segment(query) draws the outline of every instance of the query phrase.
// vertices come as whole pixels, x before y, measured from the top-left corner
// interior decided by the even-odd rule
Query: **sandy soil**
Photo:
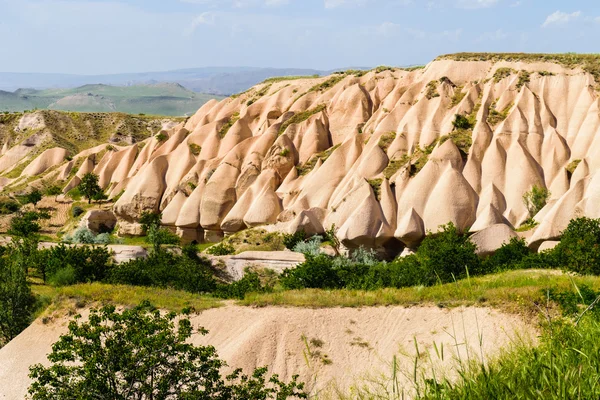
[[[421,353],[419,362],[425,370],[432,370],[425,352],[430,352],[436,370],[453,374],[457,356],[465,361],[469,356],[488,359],[516,340],[534,340],[536,331],[518,317],[487,308],[442,309],[434,307],[400,307],[312,309],[267,307],[263,308],[230,306],[206,311],[193,317],[193,325],[206,327],[211,332],[206,336],[194,336],[193,343],[214,345],[221,356],[233,367],[241,367],[248,371],[260,366],[266,366],[286,380],[296,373],[307,383],[312,393],[328,399],[337,388],[347,392],[353,385],[362,385],[371,379],[390,381],[392,360],[397,356],[400,383],[408,393],[412,390],[409,379],[414,367],[415,339]],[[28,368],[31,364],[45,362],[52,345],[66,329],[69,318],[65,316],[44,325],[40,319],[0,351],[0,399],[23,399],[29,384]],[[433,349],[434,344],[444,348],[444,361],[440,360]]]

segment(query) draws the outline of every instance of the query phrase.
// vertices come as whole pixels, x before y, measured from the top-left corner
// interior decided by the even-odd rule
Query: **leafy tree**
[[[82,195],[88,199],[88,204],[91,204],[91,201],[97,198],[103,193],[103,189],[99,186],[98,182],[99,176],[93,173],[88,173],[83,176],[78,186],[79,191]]]
[[[12,218],[8,232],[9,234],[21,239],[38,237],[37,236],[41,228],[37,221],[41,219],[49,219],[50,217],[48,213],[44,212],[36,212],[30,211],[28,212],[22,213]]]
[[[428,235],[421,244],[416,253],[417,258],[425,275],[422,278],[422,284],[433,284],[438,281],[445,282],[451,282],[455,279],[459,279],[465,276],[468,268],[471,271],[479,270],[481,261],[476,254],[476,245],[471,242],[467,236],[460,234],[458,230],[454,224],[450,223],[441,227],[441,231],[435,234]]]
[[[542,210],[546,204],[550,196],[549,190],[545,188],[540,186],[534,185],[531,190],[523,195],[523,201],[525,205],[528,210],[530,218],[532,218]]]
[[[468,130],[473,128],[473,124],[470,122],[468,118],[463,115],[459,114],[455,114],[455,119],[453,122],[453,126],[455,130]]]
[[[560,243],[552,250],[552,254],[556,259],[558,265],[573,271],[583,274],[600,274],[600,219],[594,219],[584,217],[571,220],[565,231],[563,231]]]
[[[152,310],[147,302],[135,308],[118,313],[113,306],[106,306],[99,310],[92,310],[88,322],[81,322],[79,316],[69,324],[69,332],[58,340],[48,358],[52,365],[45,367],[40,364],[30,367],[32,381],[29,392],[33,400],[60,399],[165,399],[200,400],[207,399],[258,400],[296,398],[307,398],[302,385],[295,376],[290,383],[282,383],[275,374],[267,381],[265,377],[266,369],[258,369],[250,376],[244,376],[239,369],[224,379],[219,371],[227,365],[218,356],[213,346],[195,346],[188,342],[194,331],[190,321],[185,315],[179,320],[174,312],[163,316],[158,310]],[[198,333],[207,334],[201,327]]]
[[[53,185],[48,188],[45,193],[48,196],[55,196],[55,201],[57,201],[57,196],[61,195],[62,194],[62,190],[59,186]]]
[[[32,204],[35,206],[33,207],[37,206],[37,203],[41,200],[43,196],[41,191],[37,189],[33,189],[31,192],[26,195],[26,204]]]
[[[3,255],[0,259],[0,346],[5,343],[11,340],[16,336],[30,324],[35,303],[35,298],[32,293],[26,278],[26,270],[18,258],[22,257],[17,248],[2,248]]]
[[[162,217],[161,213],[147,212],[143,212],[140,218],[140,222],[143,230],[146,235],[146,239],[148,243],[152,244],[154,251],[156,252],[160,251],[162,245],[171,244],[179,244],[180,240],[178,236],[167,229],[160,226]]]

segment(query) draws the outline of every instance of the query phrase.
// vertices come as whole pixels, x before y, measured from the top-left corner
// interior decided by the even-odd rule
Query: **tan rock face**
[[[361,245],[379,247],[398,240],[408,247],[417,246],[427,232],[436,232],[439,226],[452,222],[462,231],[484,232],[503,226],[510,231],[532,217],[540,223],[528,240],[534,247],[559,236],[571,218],[578,216],[600,217],[600,104],[592,76],[580,70],[571,70],[556,64],[436,60],[421,70],[372,72],[261,84],[238,97],[209,102],[184,124],[163,127],[163,141],[151,137],[141,146],[120,147],[98,159],[89,149],[72,160],[84,160],[59,170],[60,177],[75,176],[68,187],[73,187],[84,172],[95,171],[112,197],[124,191],[114,208],[121,230],[133,235],[138,229],[137,220],[143,211],[163,211],[163,222],[188,240],[219,240],[223,235],[266,224],[287,232],[302,230],[319,234],[335,225],[339,239],[349,248]],[[548,188],[552,193],[549,204],[536,216],[529,215],[522,198],[535,185]],[[42,177],[46,168],[62,154],[43,154],[25,172]],[[1,150],[0,170],[9,168],[11,153],[25,152],[21,145]],[[463,114],[473,123],[472,129],[454,130],[455,114]],[[498,80],[493,77],[498,68],[511,68],[517,72]],[[530,71],[529,82],[518,82],[520,70]],[[22,121],[29,126],[38,122]]]

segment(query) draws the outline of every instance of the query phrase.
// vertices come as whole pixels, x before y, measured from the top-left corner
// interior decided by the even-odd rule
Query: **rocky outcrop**
[[[111,232],[115,227],[117,223],[117,219],[113,212],[108,210],[89,210],[83,217],[80,223],[80,226],[85,227],[89,229],[94,232],[99,233]]]
[[[385,247],[388,242],[414,248],[428,232],[435,232],[450,221],[462,231],[481,232],[484,253],[499,245],[530,217],[539,223],[527,241],[535,248],[545,241],[556,239],[572,218],[579,216],[600,217],[600,103],[593,76],[576,66],[534,61],[482,61],[475,57],[450,56],[437,59],[422,69],[397,69],[342,73],[320,78],[265,82],[236,97],[207,103],[185,123],[163,129],[158,136],[145,140],[143,145],[124,146],[105,154],[100,161],[90,153],[81,153],[78,173],[73,173],[74,164],[58,171],[61,176],[74,176],[72,183],[85,171],[95,171],[111,196],[121,195],[114,208],[122,234],[139,232],[137,220],[144,211],[163,212],[163,222],[189,241],[218,240],[225,235],[256,226],[273,225],[268,229],[289,232],[303,230],[316,235],[334,226],[338,237],[346,247]],[[522,196],[535,185],[551,190],[550,202],[537,216],[530,216]],[[455,129],[456,115],[463,115],[468,123]],[[0,165],[11,156],[12,149],[3,149]],[[502,240],[486,236],[492,231],[502,231]]]

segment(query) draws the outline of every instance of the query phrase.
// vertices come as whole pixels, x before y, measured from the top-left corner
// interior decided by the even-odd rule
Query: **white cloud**
[[[582,13],[580,11],[576,11],[572,13],[565,13],[560,11],[556,11],[556,12],[548,16],[545,21],[542,25],[543,28],[553,25],[560,25],[565,24],[580,17]]]
[[[458,0],[457,4],[455,5],[459,8],[470,9],[487,8],[491,7],[497,4],[499,0]]]
[[[215,25],[215,14],[211,12],[204,12],[194,18],[191,23],[186,30],[185,33],[188,36],[193,34],[199,26],[204,25]]]
[[[262,7],[260,6],[271,7],[276,7],[286,5],[290,3],[290,0],[179,0],[185,3],[206,5],[215,8],[225,6],[229,6],[233,8]]]
[[[324,0],[324,5],[326,9],[331,9],[343,6],[360,6],[364,5],[370,1],[368,0]]]

